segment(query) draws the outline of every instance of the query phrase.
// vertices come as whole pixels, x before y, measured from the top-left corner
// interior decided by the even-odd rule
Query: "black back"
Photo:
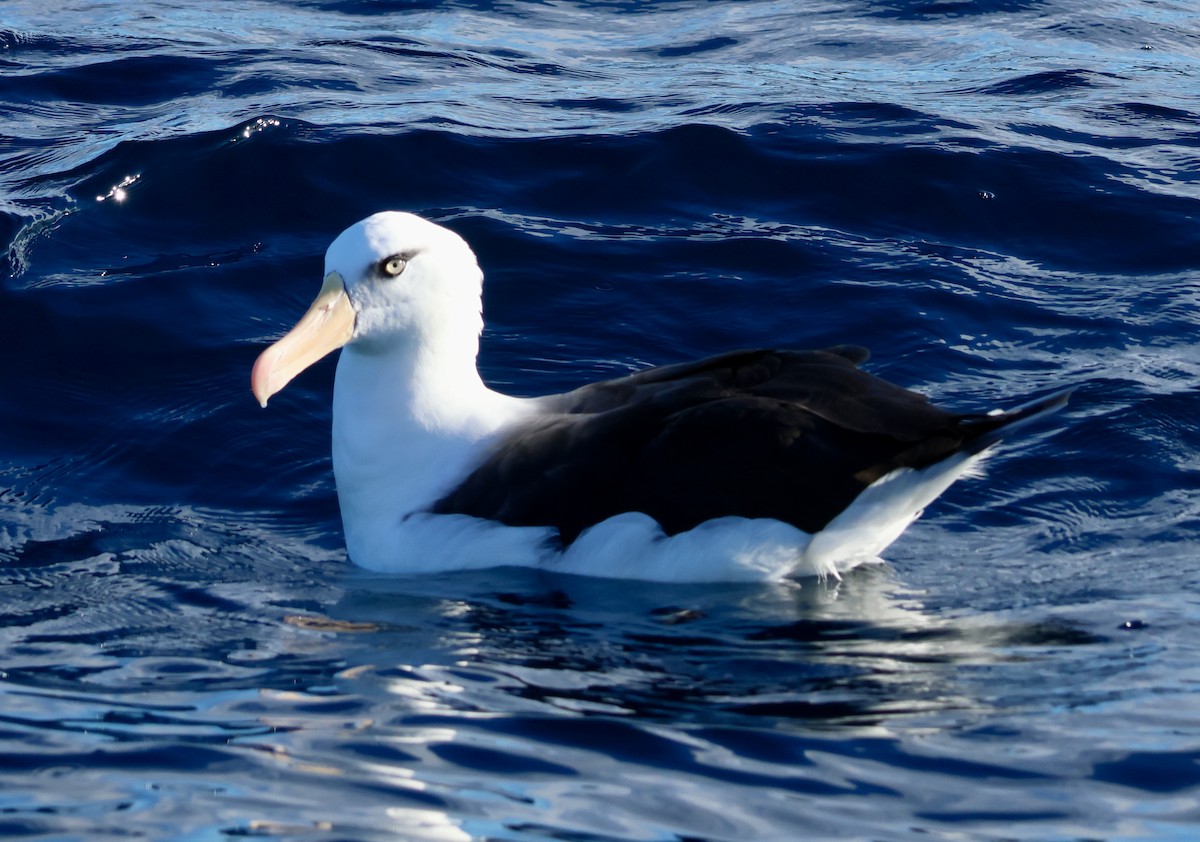
[[[858,369],[869,353],[854,345],[815,351],[744,350],[679,365],[661,367],[541,399],[544,414],[500,439],[486,459],[458,486],[433,505],[432,512],[467,514],[516,526],[554,526],[567,544],[586,528],[618,513],[640,511],[656,519],[668,535],[682,532],[712,518],[730,515],[775,518],[814,534],[848,506],[865,487],[897,467],[923,468],[964,449],[981,449],[997,437],[987,435],[1011,420],[1006,416],[957,415],[933,406],[928,399]]]

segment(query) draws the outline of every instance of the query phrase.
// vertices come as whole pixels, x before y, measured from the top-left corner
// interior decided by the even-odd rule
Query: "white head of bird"
[[[463,239],[451,231],[407,212],[380,212],[344,230],[327,249],[323,287],[307,313],[287,335],[261,355],[252,372],[252,390],[262,405],[307,367],[334,350],[347,345],[359,354],[395,353],[397,346],[407,345],[415,363],[435,357],[441,360],[467,362],[473,368],[482,326],[481,303],[482,274],[472,251]]]

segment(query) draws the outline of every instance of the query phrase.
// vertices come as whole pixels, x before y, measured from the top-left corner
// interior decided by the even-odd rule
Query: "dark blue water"
[[[0,5],[0,233],[8,251],[0,307],[4,354],[0,426],[0,837],[45,839],[608,840],[1194,839],[1200,831],[1200,341],[1200,19],[1184,0],[927,2],[250,2],[166,3],[9,0]],[[388,207],[426,214],[468,237],[488,274],[482,366],[490,383],[526,395],[737,346],[863,343],[874,350],[873,370],[964,410],[985,410],[1052,387],[1079,386],[1067,413],[992,459],[986,479],[958,484],[888,551],[888,564],[797,587],[667,587],[504,571],[409,579],[370,576],[345,561],[328,454],[332,361],[317,366],[261,411],[248,390],[255,355],[292,323],[318,289],[325,245],[350,222]]]

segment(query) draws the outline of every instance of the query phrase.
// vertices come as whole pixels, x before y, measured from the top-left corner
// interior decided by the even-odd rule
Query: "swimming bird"
[[[505,565],[540,566],[569,573],[660,581],[766,580],[833,575],[878,556],[930,503],[1004,437],[1067,402],[1065,391],[1001,412],[962,415],[936,407],[927,398],[861,370],[869,352],[856,345],[800,350],[749,349],[651,369],[558,394],[529,398],[504,395],[483,383],[476,362],[482,328],[482,272],[468,243],[448,229],[409,213],[382,211],[348,228],[328,247],[321,293],[294,328],[259,356],[251,373],[252,391],[263,406],[298,373],[340,347],[333,396],[333,466],[348,555],[360,566],[379,571],[418,573]]]

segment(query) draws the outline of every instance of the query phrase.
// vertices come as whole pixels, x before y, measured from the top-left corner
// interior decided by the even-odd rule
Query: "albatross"
[[[1002,411],[963,415],[934,406],[927,398],[861,370],[867,349],[847,345],[815,350],[740,349],[692,362],[667,365],[541,397],[514,397],[488,388],[476,368],[482,319],[482,274],[473,251],[457,233],[410,213],[379,212],[341,232],[327,250],[323,285],[314,303],[292,330],[260,354],[252,369],[251,387],[261,405],[315,361],[340,348],[333,393],[332,458],[347,551],[357,565],[380,572],[422,573],[508,565],[539,566],[568,573],[657,581],[770,581],[811,576],[834,576],[881,554],[935,498],[976,465],[998,441],[1066,403],[1064,391]]]

